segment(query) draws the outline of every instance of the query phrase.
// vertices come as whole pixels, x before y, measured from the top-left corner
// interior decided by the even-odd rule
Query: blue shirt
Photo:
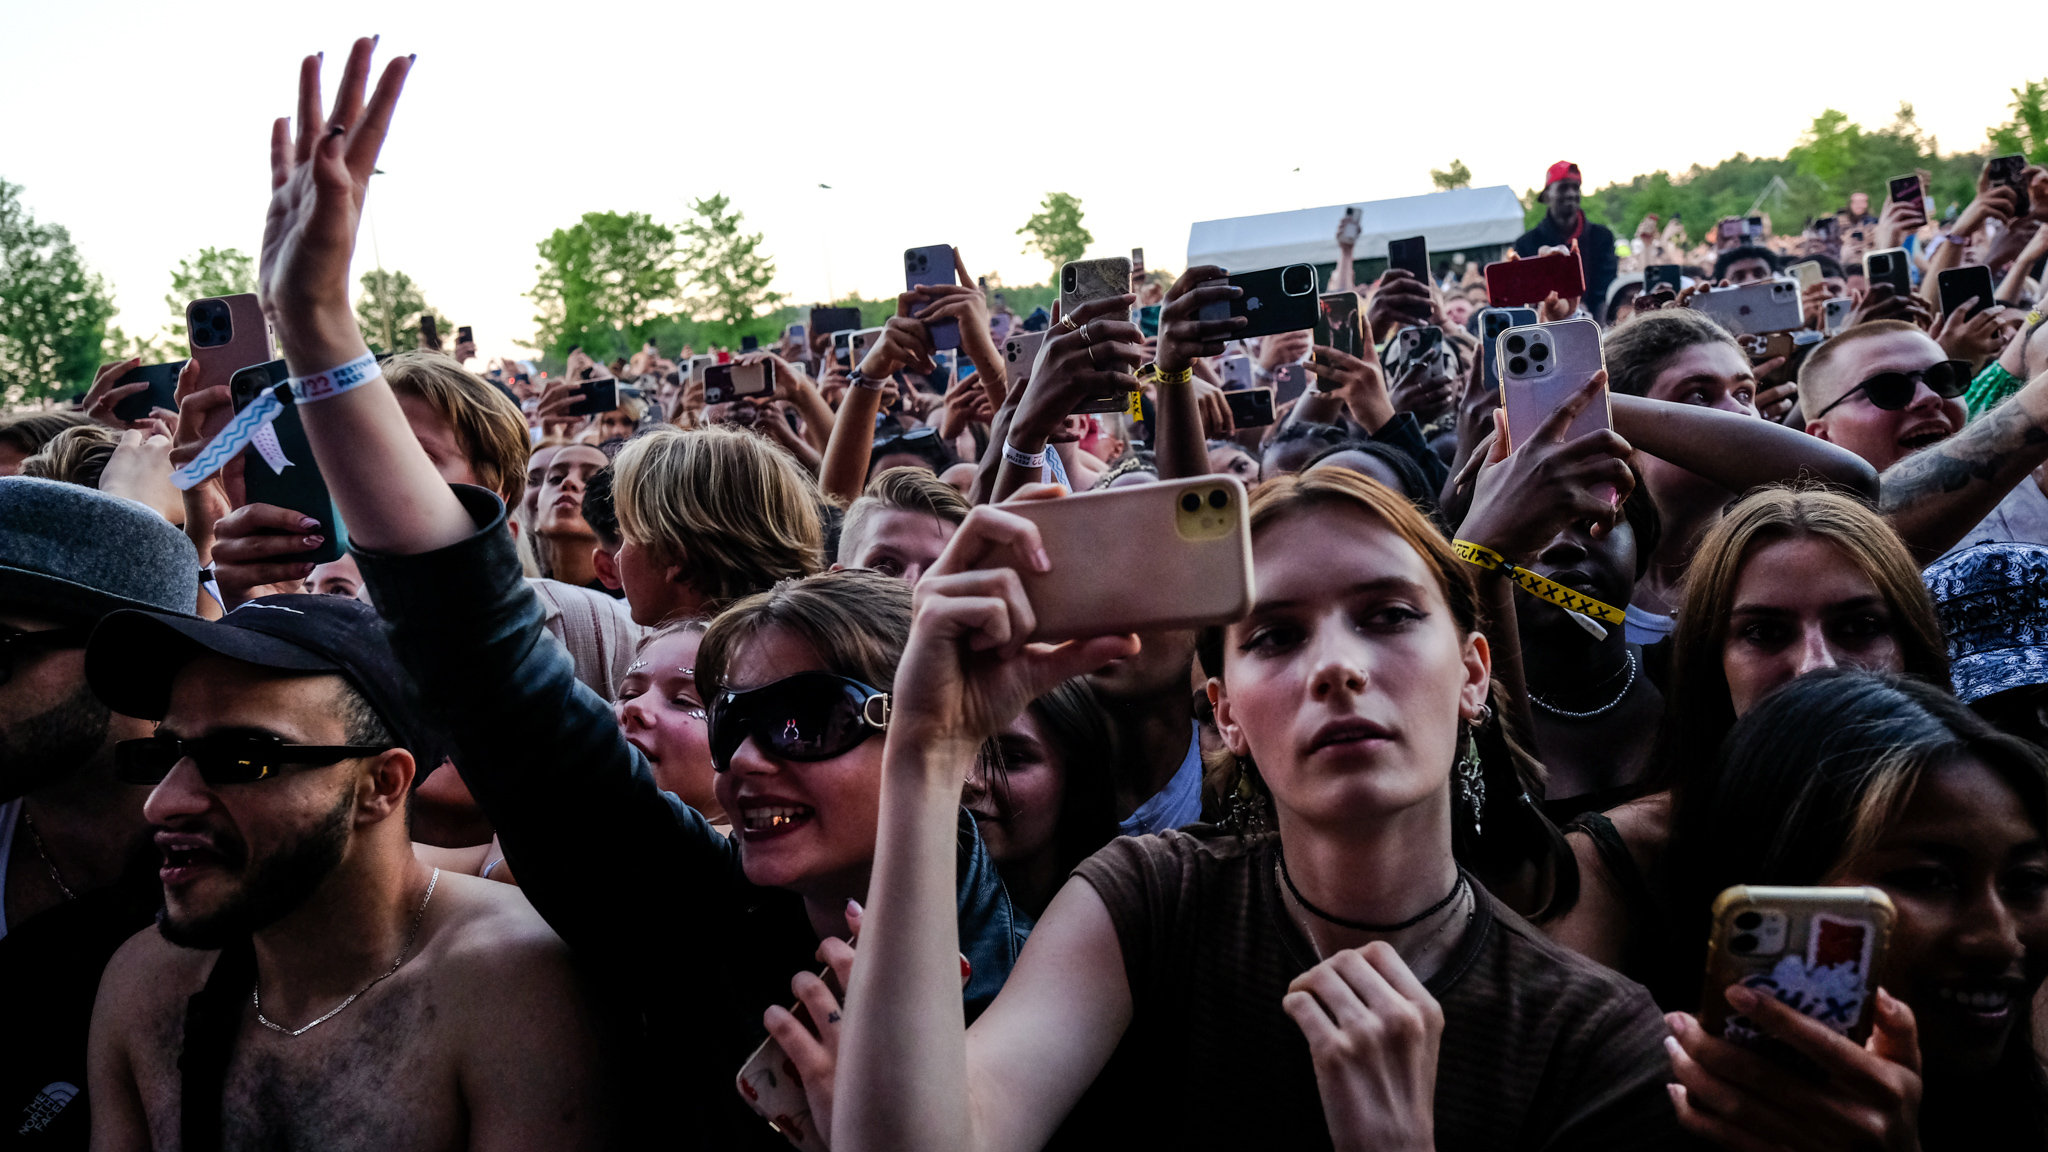
[[[1198,822],[1201,817],[1202,762],[1198,722],[1191,722],[1191,738],[1189,748],[1181,765],[1162,790],[1141,803],[1129,817],[1119,821],[1119,834],[1129,836],[1148,835]]]

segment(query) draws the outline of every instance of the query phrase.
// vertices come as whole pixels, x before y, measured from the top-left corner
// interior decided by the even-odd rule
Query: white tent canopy
[[[1388,240],[1423,235],[1432,253],[1511,243],[1524,232],[1524,211],[1513,190],[1503,185],[1357,203],[1362,231],[1353,256],[1362,259],[1386,256]],[[1191,225],[1187,264],[1214,264],[1228,269],[1247,270],[1293,263],[1329,263],[1337,260],[1336,230],[1347,206],[1341,205],[1198,222]]]

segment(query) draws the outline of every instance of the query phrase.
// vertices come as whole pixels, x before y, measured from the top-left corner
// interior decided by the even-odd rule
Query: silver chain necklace
[[[392,967],[371,981],[330,1011],[298,1029],[292,1030],[270,1021],[263,1015],[260,1004],[260,976],[252,990],[252,1002],[256,1009],[257,1019],[266,1029],[293,1037],[300,1036],[337,1015],[378,984],[396,973],[410,952],[438,881],[440,870],[437,866],[433,871],[423,900],[413,919],[407,939]]]
[[[1531,691],[1529,695],[1531,702],[1544,711],[1563,718],[1576,719],[1592,718],[1606,713],[1618,707],[1625,699],[1631,689],[1638,670],[1638,663],[1634,650],[1628,650],[1626,654],[1628,659],[1627,678],[1618,695],[1608,703],[1588,711],[1570,711],[1559,708],[1545,701],[1543,697]]]
[[[32,844],[56,886],[67,901],[76,901],[77,894],[66,884],[56,864],[48,852],[24,805],[20,817],[22,826],[28,831]]]

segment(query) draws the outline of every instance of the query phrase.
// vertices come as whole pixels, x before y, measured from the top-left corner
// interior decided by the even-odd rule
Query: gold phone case
[[[1246,490],[1233,476],[1210,476],[1095,492],[1060,499],[1011,503],[1002,508],[1036,522],[1053,571],[1019,574],[1038,620],[1034,639],[1052,641],[1109,634],[1193,628],[1237,620],[1250,609],[1254,595]]]
[[[1723,989],[1738,982],[1776,998],[1860,1045],[1872,1030],[1871,1006],[1895,915],[1894,907],[1884,891],[1873,887],[1797,887],[1735,886],[1724,891],[1716,900],[1699,1018],[1707,1032],[1741,1043],[1754,1043],[1761,1037],[1746,1018],[1731,1012]]]

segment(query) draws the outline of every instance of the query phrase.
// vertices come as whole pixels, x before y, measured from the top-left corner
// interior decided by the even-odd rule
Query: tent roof
[[[1523,208],[1512,189],[1501,185],[1358,203],[1362,233],[1353,254],[1359,258],[1385,257],[1388,240],[1424,235],[1432,253],[1511,243],[1525,231]],[[1335,231],[1347,205],[1341,205],[1198,222],[1191,226],[1187,257],[1189,265],[1208,263],[1235,269],[1252,269],[1299,262],[1326,263],[1336,259]]]

